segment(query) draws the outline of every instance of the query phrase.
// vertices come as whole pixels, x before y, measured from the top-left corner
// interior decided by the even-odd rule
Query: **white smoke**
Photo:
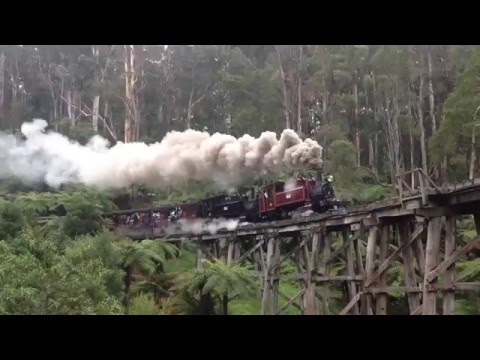
[[[0,178],[16,177],[27,183],[43,181],[54,187],[70,183],[81,183],[102,188],[123,188],[133,184],[152,186],[172,185],[189,180],[211,180],[226,186],[240,185],[244,180],[267,174],[274,174],[284,171],[291,171],[309,166],[322,167],[322,147],[315,141],[307,138],[304,142],[293,130],[285,129],[278,140],[274,132],[265,132],[258,138],[245,135],[238,139],[232,136],[218,133],[212,134],[191,130],[168,133],[161,142],[149,145],[142,143],[118,143],[110,148],[107,140],[99,136],[94,136],[85,147],[56,132],[45,132],[47,121],[36,119],[32,122],[22,124],[21,131],[27,140],[21,140],[9,135],[0,135]]]
[[[175,224],[170,225],[166,230],[167,234],[173,234],[179,231],[186,233],[200,234],[204,233],[215,234],[220,230],[225,230],[232,231],[236,229],[239,224],[239,219],[221,219],[215,219],[209,220],[205,219],[185,220],[184,219],[180,220]]]
[[[285,191],[290,191],[296,189],[298,187],[295,179],[288,179],[285,183],[284,187]]]

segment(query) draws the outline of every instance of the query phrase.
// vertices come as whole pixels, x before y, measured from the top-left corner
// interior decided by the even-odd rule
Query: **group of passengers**
[[[157,212],[153,212],[152,216],[150,216],[150,212],[134,212],[136,213],[120,215],[115,216],[113,220],[116,225],[128,225],[130,226],[142,224],[149,227],[160,227],[162,223],[162,218],[161,213]]]

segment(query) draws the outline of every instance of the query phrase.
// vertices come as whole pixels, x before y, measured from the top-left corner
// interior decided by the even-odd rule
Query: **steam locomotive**
[[[335,211],[345,211],[345,203],[334,197],[325,196],[322,192],[321,178],[298,178],[292,183],[287,184],[281,181],[277,181],[263,188],[256,195],[253,189],[250,189],[250,196],[237,193],[212,196],[195,203],[184,204],[159,208],[145,209],[134,211],[135,213],[144,215],[148,213],[148,217],[154,216],[148,221],[155,221],[155,226],[166,227],[170,223],[184,220],[221,218],[226,219],[234,219],[254,223],[291,218],[309,212],[323,213]]]
[[[322,182],[311,178],[297,178],[293,183],[287,184],[282,181],[278,181],[265,187],[255,196],[252,189],[250,197],[238,194],[218,196],[204,200],[200,204],[200,211],[203,207],[202,217],[207,218],[238,218],[252,223],[285,219],[309,211],[320,213],[345,210],[345,204],[337,198],[325,196],[322,192]]]

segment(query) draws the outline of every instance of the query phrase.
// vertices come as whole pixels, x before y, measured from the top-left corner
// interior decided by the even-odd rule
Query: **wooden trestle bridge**
[[[480,235],[461,248],[457,247],[456,226],[457,217],[470,214],[474,216],[478,235],[480,231],[480,179],[453,186],[437,187],[420,169],[413,172],[419,185],[412,189],[399,175],[397,186],[398,197],[390,200],[351,208],[344,214],[318,214],[298,219],[238,226],[234,231],[220,231],[215,234],[204,233],[198,234],[179,233],[168,236],[167,241],[195,242],[197,246],[197,267],[202,267],[202,259],[226,258],[228,263],[252,262],[263,281],[262,314],[269,315],[280,314],[287,306],[295,306],[305,315],[330,314],[330,285],[337,282],[347,283],[348,297],[340,314],[385,315],[389,310],[387,293],[405,292],[408,302],[410,315],[454,315],[455,293],[480,289],[480,282],[456,282],[455,263],[480,245]],[[404,286],[394,286],[387,283],[387,272],[396,259],[402,263],[404,270]],[[279,288],[280,279],[298,280],[299,292],[289,299]],[[346,263],[346,273],[339,275],[330,274],[331,264],[340,259]],[[282,263],[293,259],[297,269],[297,274],[281,275]],[[332,249],[333,236],[342,236],[342,243],[340,247]],[[279,308],[279,296],[288,301]],[[142,235],[149,238],[149,229]],[[321,291],[317,284],[322,284]],[[131,236],[139,238],[138,234]]]

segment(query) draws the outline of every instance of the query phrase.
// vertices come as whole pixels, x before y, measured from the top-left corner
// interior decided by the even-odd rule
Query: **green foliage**
[[[480,51],[477,50],[472,56],[465,70],[459,79],[456,88],[448,97],[444,105],[444,119],[438,131],[432,139],[430,145],[434,161],[440,163],[445,155],[454,155],[456,152],[466,148],[470,142],[473,127],[480,119],[478,112],[480,104]]]
[[[165,273],[179,273],[188,271],[192,269],[196,266],[196,247],[190,248],[190,244],[184,244],[188,246],[179,249],[179,256],[173,259],[167,260],[165,264]]]
[[[37,216],[48,216],[51,211],[54,212],[60,210],[61,205],[56,204],[56,198],[55,194],[51,193],[45,193],[30,192],[26,193],[20,193],[16,195],[15,200],[16,204],[23,209],[22,210],[28,221],[32,226]],[[57,212],[58,215],[63,215],[59,213]]]
[[[467,161],[466,157],[464,153],[458,153],[449,157],[447,172],[447,177],[450,182],[454,183],[458,183],[468,178],[469,172],[469,165]]]
[[[464,243],[466,243],[474,239],[477,235],[474,221],[473,217],[469,216],[458,221],[457,230],[458,239]]]
[[[255,293],[258,288],[257,278],[254,276],[249,267],[241,264],[228,265],[222,260],[217,260],[212,262],[204,260],[202,269],[197,269],[187,273],[180,277],[177,281],[175,306],[178,312],[186,314],[201,314],[207,311],[210,313],[214,310],[214,306],[226,305],[224,302],[224,296],[235,294],[241,297],[247,296]]]
[[[113,210],[115,207],[111,200],[111,194],[104,192],[81,186],[70,186],[59,192],[54,193],[48,192],[38,193],[32,192],[14,194],[15,206],[7,206],[13,210],[20,209],[26,222],[32,225],[38,221],[39,216],[50,220],[50,225],[61,228],[66,235],[72,238],[76,236],[88,234],[93,234],[101,230],[106,224],[101,215],[105,212]],[[23,222],[19,221],[21,228]]]
[[[371,172],[357,166],[356,160],[355,149],[354,145],[348,141],[342,140],[332,142],[331,151],[325,165],[325,172],[331,172],[334,176],[334,180],[335,190],[338,196],[344,200],[352,201],[357,203],[364,203],[383,200],[393,195],[392,189],[384,183],[378,183],[377,177]]]
[[[468,294],[464,295],[459,299],[455,299],[455,314],[460,315],[480,315],[480,298],[478,292],[469,292]]]
[[[412,134],[415,138],[420,136],[420,130],[414,118],[410,116],[400,116],[398,120],[399,127],[400,131],[401,134],[408,135],[410,134],[410,131],[412,131]]]
[[[176,257],[178,253],[176,246],[166,242],[157,240],[151,240],[147,239],[140,242],[134,242],[128,239],[124,239],[119,244],[123,250],[122,266],[125,268],[133,268],[150,273],[155,272],[159,264],[164,264],[167,259],[171,259]]]
[[[137,243],[124,239],[117,239],[112,233],[100,230],[105,226],[100,214],[112,207],[108,194],[78,187],[70,187],[59,193],[27,194],[18,194],[15,205],[2,199],[0,229],[8,234],[9,242],[0,242],[2,246],[0,276],[5,289],[0,298],[0,312],[16,314],[74,314],[121,313],[121,302],[124,297],[124,282],[126,269],[135,269],[145,276],[139,283],[139,290],[146,285],[159,291],[165,281],[161,275],[163,263],[177,255],[178,251],[176,247],[166,242],[147,240]],[[40,226],[22,228],[26,223],[23,213],[35,216],[55,212],[59,207],[63,208],[63,213]]]
[[[163,313],[159,307],[155,303],[153,296],[150,294],[139,294],[132,298],[130,308],[129,314],[134,315],[163,315]]]
[[[192,271],[186,271],[181,273],[175,278],[173,286],[170,290],[173,295],[161,301],[161,307],[163,312],[170,315],[190,315],[199,314],[199,310],[201,307],[201,302],[198,296],[189,292],[188,287],[192,280],[193,276]],[[213,308],[209,314],[215,314]]]
[[[106,225],[101,215],[102,213],[113,209],[113,205],[110,200],[108,194],[96,191],[91,189],[79,187],[75,187],[66,192],[61,192],[56,201],[63,205],[67,213],[62,220],[62,226],[63,230],[67,236],[74,237],[79,235],[90,234],[97,232]]]
[[[63,118],[57,122],[57,131],[62,134],[66,136],[72,140],[77,142],[83,145],[87,144],[90,140],[95,134],[95,132],[91,123],[92,122],[81,122],[74,125],[76,126],[72,126],[72,121],[68,118]]]
[[[346,125],[348,124],[342,123],[338,123],[336,124],[331,124],[323,125],[319,126],[318,130],[318,134],[316,134],[315,138],[324,148],[325,153],[326,151],[327,157],[333,151],[332,147],[332,143],[339,141],[347,141],[347,138],[345,134],[346,130]]]
[[[222,87],[231,94],[232,104],[231,102],[232,133],[238,136],[248,133],[254,136],[258,136],[263,131],[270,130],[274,131],[278,129],[276,119],[281,116],[281,101],[280,94],[277,90],[277,79],[272,82],[276,69],[267,67],[260,69],[256,68],[251,62],[249,58],[243,54],[239,48],[234,48],[231,54],[231,65],[229,71],[222,72]]]
[[[297,272],[297,269],[295,265],[292,261],[286,261],[282,263],[281,269],[281,273],[286,275],[291,274],[293,274]]]
[[[135,275],[140,278],[140,282],[132,290],[137,293],[143,290],[153,290],[153,294],[168,294],[165,288],[165,283],[167,279],[162,275],[165,262],[169,259],[175,258],[178,254],[178,249],[172,244],[163,241],[155,240],[157,241],[147,239],[140,242],[134,242],[129,239],[124,238],[117,244],[121,247],[122,255],[119,265],[125,273],[125,290],[124,299],[125,313],[129,313],[130,306],[131,286],[133,279]]]
[[[252,274],[249,267],[241,264],[231,265],[227,265],[225,261],[219,260],[211,262],[207,260],[204,260],[204,267],[201,269],[194,270],[191,282],[188,286],[189,292],[194,293],[198,292],[205,293],[211,293],[215,296],[220,296],[229,292],[235,292],[242,295],[257,290],[257,284],[256,279]]]
[[[107,231],[103,231],[94,235],[86,235],[75,239],[73,243],[76,246],[71,246],[69,255],[72,256],[72,261],[81,261],[83,256],[86,254],[91,254],[101,259],[102,263],[112,271],[105,273],[104,282],[109,293],[117,297],[122,296],[124,285],[123,281],[124,275],[123,269],[121,267],[123,255],[123,249],[119,246],[117,237],[111,232]]]
[[[478,258],[469,261],[459,262],[457,266],[458,268],[458,279],[461,281],[474,281],[479,278],[480,272],[480,259]]]
[[[0,199],[0,240],[5,240],[9,238],[14,237],[18,234],[26,222],[24,215],[22,213],[21,208],[17,204],[7,201]]]
[[[361,191],[353,198],[357,201],[361,203],[367,203],[384,200],[385,199],[390,198],[394,195],[391,187],[388,187],[384,185],[380,185],[374,184],[376,185],[365,185],[361,186]]]
[[[351,184],[359,181],[358,172],[354,170],[356,167],[356,162],[355,149],[353,144],[344,140],[337,140],[332,143],[331,148],[331,154],[325,165],[325,172],[332,173],[334,176],[334,183],[338,194],[342,195],[343,199],[351,199],[351,195],[348,194],[348,189],[352,189]]]
[[[480,274],[480,258],[471,259],[464,259],[458,262],[457,261],[457,265],[458,277],[459,281],[475,281]],[[459,221],[457,227],[457,235],[459,240],[463,243],[467,243],[471,241],[477,237],[477,233],[473,217],[469,216]]]
[[[71,242],[63,250],[54,236],[45,235],[35,228],[27,228],[9,243],[0,241],[0,280],[2,287],[0,294],[0,311],[4,314],[108,314],[119,313],[121,309],[118,295],[122,290],[111,286],[113,278],[121,276],[118,268],[111,267],[97,254],[95,244],[97,239],[93,237],[86,238],[81,241]]]

